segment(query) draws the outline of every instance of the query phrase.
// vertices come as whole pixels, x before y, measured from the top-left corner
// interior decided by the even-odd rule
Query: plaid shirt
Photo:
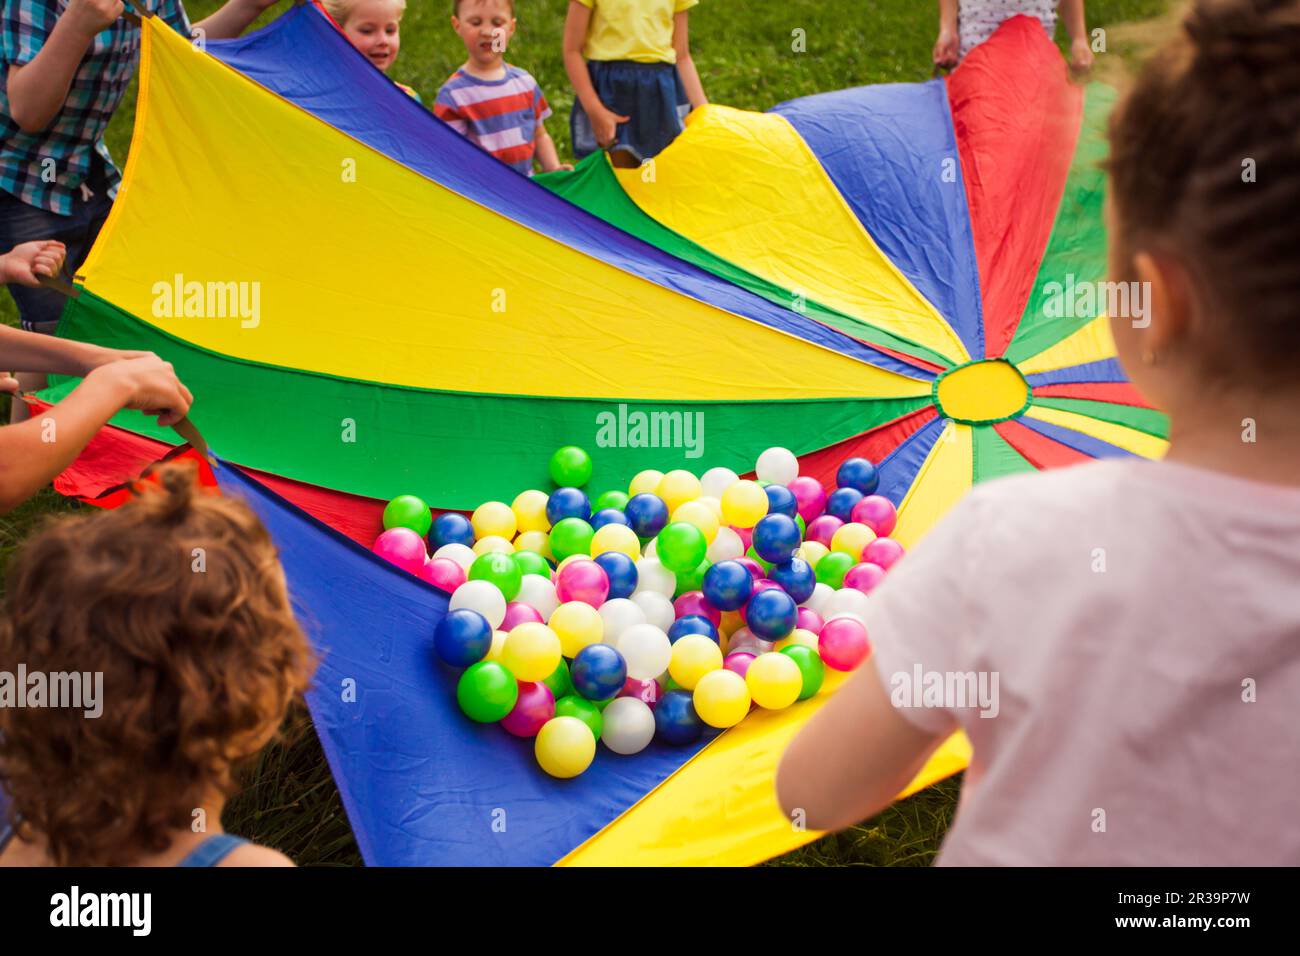
[[[140,29],[123,17],[96,35],[76,70],[66,101],[52,123],[39,133],[24,133],[11,116],[6,77],[11,66],[27,64],[39,53],[67,4],[67,0],[4,0],[0,33],[0,188],[29,204],[62,215],[72,214],[74,198],[90,173],[95,151],[102,157],[110,185],[109,196],[115,196],[121,178],[103,140],[104,132],[127,87],[139,61]],[[188,38],[191,26],[180,0],[157,0],[155,13]]]

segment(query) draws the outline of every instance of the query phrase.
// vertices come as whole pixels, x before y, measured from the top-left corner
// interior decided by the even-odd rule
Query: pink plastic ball
[[[723,664],[724,668],[737,674],[742,678],[746,677],[750,664],[756,659],[756,655],[748,651],[736,651],[725,656]]]
[[[427,560],[427,552],[423,538],[416,531],[403,527],[395,527],[380,534],[372,546],[372,551],[378,556],[412,574],[419,574]]]
[[[454,591],[466,581],[466,572],[459,564],[448,558],[432,558],[425,563],[418,572],[419,577],[429,583],[449,593]]]
[[[787,488],[794,494],[797,504],[798,514],[804,519],[805,523],[810,523],[824,511],[827,495],[821,483],[811,476],[798,476],[787,484]]]
[[[760,564],[752,559],[747,557],[734,559],[748,570],[755,581],[764,580],[764,572]]]
[[[815,541],[829,548],[833,537],[836,531],[845,523],[832,515],[823,515],[816,518],[808,525],[805,539],[809,541]]]
[[[905,552],[901,544],[889,537],[878,537],[867,545],[862,554],[862,561],[878,565],[886,571],[902,558]]]
[[[517,703],[509,714],[500,721],[502,727],[511,734],[520,737],[534,737],[546,723],[555,716],[555,701],[551,690],[544,682],[519,682]]]
[[[542,615],[530,605],[520,602],[509,602],[506,607],[506,613],[499,631],[508,632],[518,625],[527,622],[544,623]]]
[[[803,607],[797,609],[796,629],[802,629],[807,630],[815,634],[819,634],[824,625],[824,620],[818,613],[809,608]]]
[[[843,581],[844,586],[858,590],[865,594],[869,594],[886,576],[885,569],[871,562],[864,562],[851,567],[845,574]]]
[[[606,601],[609,591],[609,582],[607,574],[602,567],[592,560],[578,560],[570,563],[557,572],[555,581],[557,598],[562,603],[581,601],[598,608]]]
[[[645,703],[653,709],[664,692],[655,679],[643,679],[628,678],[623,688],[617,696],[635,697]]]
[[[731,530],[739,536],[746,551],[752,546],[752,536],[753,528],[745,529],[732,526]]]
[[[693,591],[682,594],[674,603],[675,617],[679,618],[688,615],[700,615],[706,617],[717,627],[721,626],[722,612],[710,604],[701,591]]]
[[[854,617],[839,617],[826,622],[819,636],[818,649],[823,662],[830,668],[841,671],[851,671],[858,667],[869,654],[870,644],[865,627]]]
[[[853,522],[865,524],[879,536],[887,536],[893,532],[897,522],[897,510],[890,500],[880,495],[868,495],[860,500],[851,511],[851,518]]]

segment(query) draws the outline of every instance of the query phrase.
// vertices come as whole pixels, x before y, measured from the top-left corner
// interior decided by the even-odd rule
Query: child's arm
[[[570,0],[565,22],[563,49],[565,68],[576,95],[590,121],[598,145],[605,148],[616,139],[618,123],[628,121],[630,117],[616,114],[606,108],[595,91],[582,51],[589,25],[591,12],[589,8],[576,0]]]
[[[940,24],[939,34],[932,53],[933,62],[937,67],[950,68],[956,66],[960,52],[960,44],[958,30],[958,0],[939,0]]]
[[[535,154],[543,173],[561,170],[570,170],[574,167],[569,164],[564,164],[559,161],[558,152],[553,140],[543,125],[539,122],[535,139]]]
[[[36,493],[70,464],[104,424],[121,408],[134,408],[159,417],[160,425],[172,425],[186,415],[193,397],[177,379],[170,365],[155,356],[149,356],[114,362],[93,369],[68,397],[38,418],[32,418],[20,424],[0,428],[0,513],[8,512]]]
[[[1084,0],[1060,0],[1060,15],[1064,22],[1071,41],[1070,68],[1077,74],[1085,74],[1092,68],[1093,56],[1086,28],[1084,5]]]
[[[800,731],[782,757],[776,779],[778,801],[787,817],[802,810],[804,824],[811,830],[838,830],[866,819],[888,806],[915,776],[946,735],[932,735],[905,719],[892,704],[870,659],[829,700]]]
[[[279,2],[279,0],[229,0],[224,5],[208,17],[192,25],[195,30],[202,29],[208,39],[225,39],[237,37],[264,11]]]
[[[688,11],[683,11],[675,14],[674,19],[673,44],[676,55],[676,67],[692,109],[700,108],[708,102],[690,52],[688,25]]]
[[[122,0],[70,0],[34,57],[26,63],[10,65],[7,76],[7,90],[11,115],[23,132],[34,133],[45,129],[58,114],[67,98],[73,78],[83,57],[96,34],[114,23],[124,10]]]

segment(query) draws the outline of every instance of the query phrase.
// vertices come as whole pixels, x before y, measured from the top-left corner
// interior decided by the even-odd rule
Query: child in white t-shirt
[[[1042,24],[1049,38],[1054,37],[1059,6],[1071,42],[1070,65],[1073,71],[1080,74],[1088,72],[1092,64],[1093,56],[1085,27],[1084,0],[939,0],[940,16],[940,32],[934,48],[933,59],[936,66],[952,68],[977,45],[988,39],[1004,21],[1019,14],[1036,17]]]

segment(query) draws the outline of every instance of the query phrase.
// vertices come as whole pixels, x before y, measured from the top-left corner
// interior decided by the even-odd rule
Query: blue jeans
[[[93,193],[89,200],[76,196],[72,215],[64,216],[28,204],[0,189],[0,255],[19,244],[35,240],[54,239],[63,242],[67,251],[65,270],[74,275],[83,263],[107,217],[112,205],[103,176],[92,174],[87,184]],[[9,290],[18,308],[22,326],[26,330],[54,334],[67,298],[53,289],[9,285]]]

